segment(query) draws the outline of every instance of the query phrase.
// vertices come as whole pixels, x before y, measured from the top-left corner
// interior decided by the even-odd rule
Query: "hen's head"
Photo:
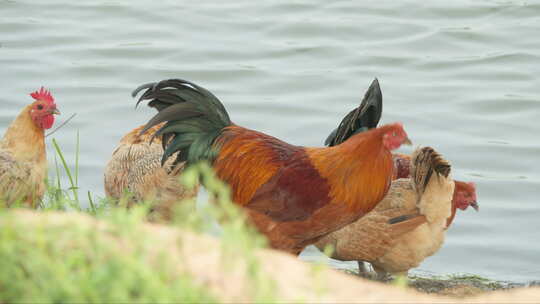
[[[31,118],[38,127],[42,129],[47,129],[51,128],[54,123],[54,115],[60,113],[57,109],[54,99],[49,91],[41,87],[40,90],[34,92],[29,95],[36,100],[31,104],[30,114]]]
[[[476,211],[480,210],[477,202],[476,189],[476,185],[472,182],[467,182],[469,183],[459,181],[455,181],[455,187],[453,200],[453,204],[455,204],[455,207],[465,211],[471,205]]]
[[[383,132],[383,144],[387,149],[391,151],[397,149],[403,144],[411,145],[411,143],[403,127],[403,124],[398,122],[392,124],[386,125],[381,128]]]

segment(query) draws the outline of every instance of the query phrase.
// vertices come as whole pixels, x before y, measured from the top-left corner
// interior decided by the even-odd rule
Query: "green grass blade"
[[[79,202],[78,195],[78,188],[75,182],[74,181],[73,177],[62,152],[60,148],[55,139],[52,139],[53,146],[54,146],[57,153],[60,158],[61,161],[65,171],[70,181],[71,187],[68,189],[72,190],[74,196],[74,200],[78,203]]]
[[[90,209],[91,213],[95,215],[97,212],[95,205],[91,196],[91,195],[90,191],[87,192],[88,200],[90,205]]]
[[[57,159],[57,155],[56,154],[54,155],[55,161],[56,177],[57,181],[57,185],[58,189],[61,189],[61,185],[60,172]]]
[[[80,138],[79,129],[77,132],[76,148],[75,161],[75,183],[78,188],[78,182],[79,168],[79,164],[80,142]]]

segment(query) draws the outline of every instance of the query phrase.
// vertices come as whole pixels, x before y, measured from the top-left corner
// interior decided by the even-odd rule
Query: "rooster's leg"
[[[362,261],[357,261],[358,263],[358,274],[363,277],[364,277],[368,276],[369,272],[366,266],[366,263]]]

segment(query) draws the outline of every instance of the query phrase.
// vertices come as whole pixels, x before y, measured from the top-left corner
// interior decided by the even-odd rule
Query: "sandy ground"
[[[420,290],[437,293],[439,295],[422,293],[410,288],[371,281],[325,267],[317,268],[293,256],[272,250],[260,250],[254,254],[260,259],[261,269],[265,276],[274,279],[274,292],[277,302],[287,303],[302,301],[312,303],[467,303],[540,303],[540,287],[506,289],[493,291],[484,291],[482,286],[460,282],[443,284],[412,279],[410,284]],[[165,253],[177,261],[178,271],[191,273],[196,282],[205,286],[212,293],[225,302],[250,302],[254,300],[251,296],[253,287],[253,278],[248,275],[248,265],[241,259],[227,260],[228,268],[224,263],[223,247],[219,240],[209,236],[192,233],[169,227],[151,224],[145,224],[140,226],[140,234],[149,240],[155,253],[150,253],[158,257]],[[92,229],[97,237],[114,245],[120,243],[125,244],[123,254],[129,254],[130,240],[111,232],[108,224],[86,215],[77,213],[20,211],[9,211],[9,218],[19,222],[29,229],[41,229],[54,227],[66,229],[54,229],[60,233],[75,226]],[[3,223],[0,218],[0,230]],[[229,266],[234,262],[234,267]]]

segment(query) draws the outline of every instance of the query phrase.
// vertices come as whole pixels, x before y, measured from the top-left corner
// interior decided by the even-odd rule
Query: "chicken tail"
[[[162,136],[162,141],[164,152],[162,159],[162,164],[176,152],[180,150],[174,164],[185,161],[189,164],[204,159],[211,161],[216,157],[218,153],[213,146],[213,142],[221,133],[222,129],[232,124],[226,109],[216,96],[206,89],[186,80],[178,79],[171,79],[158,82],[141,85],[133,91],[132,96],[136,97],[142,90],[146,90],[138,99],[136,106],[145,100],[150,100],[147,106],[155,108],[158,112],[146,125],[140,132],[141,135],[159,123],[166,122],[153,136]]]
[[[360,105],[345,116],[338,127],[332,131],[325,141],[325,146],[334,146],[343,142],[353,135],[376,127],[382,115],[382,93],[377,79],[375,78],[366,92]]]
[[[434,173],[436,177],[442,176],[446,178],[448,177],[451,171],[450,163],[431,147],[423,147],[416,150],[412,155],[411,168],[411,177],[414,183],[418,197],[421,197]]]

